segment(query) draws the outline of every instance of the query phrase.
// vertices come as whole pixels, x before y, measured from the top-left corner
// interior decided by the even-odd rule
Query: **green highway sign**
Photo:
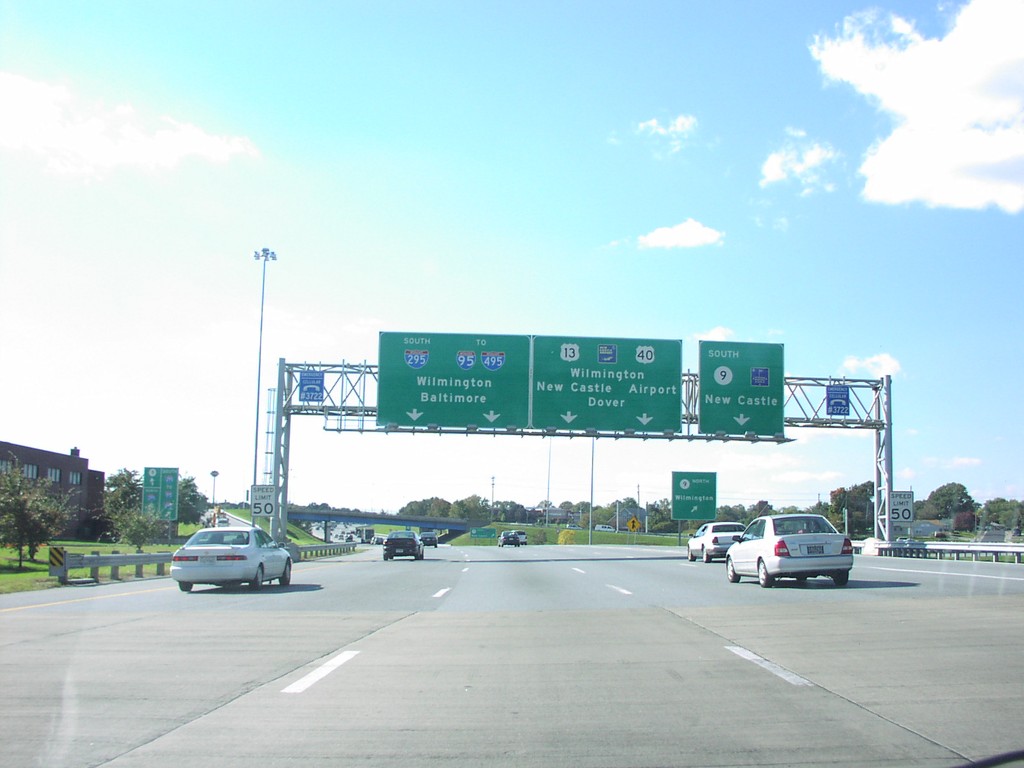
[[[671,499],[673,520],[714,520],[717,514],[717,475],[712,472],[672,472],[672,492]]]
[[[471,538],[496,538],[498,532],[493,528],[471,528]]]
[[[528,336],[454,334],[433,334],[382,332],[379,339],[378,426],[390,425],[424,427],[473,427],[485,429],[525,428],[529,420],[528,403],[530,356],[530,340]]]
[[[530,393],[532,405],[532,427],[542,429],[553,429],[651,432],[681,431],[681,392],[682,346],[680,341],[537,336],[533,344],[533,375]]]
[[[699,432],[706,434],[744,435],[750,433],[761,436],[773,436],[784,434],[784,384],[783,345],[706,341],[699,343]]]
[[[142,513],[163,520],[177,520],[178,514],[178,468],[153,468],[147,467],[144,472],[143,479],[143,488]]]

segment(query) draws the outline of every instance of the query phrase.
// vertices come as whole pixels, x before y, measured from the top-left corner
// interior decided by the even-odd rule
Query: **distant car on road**
[[[412,557],[417,560],[424,559],[424,548],[419,536],[412,530],[398,530],[388,533],[383,545],[383,559],[388,560],[398,557]]]
[[[436,531],[422,531],[420,534],[420,538],[424,546],[432,546],[436,548],[438,545],[438,537]]]
[[[616,530],[612,526],[603,524],[593,526],[595,531],[608,532],[613,532]]]
[[[498,541],[498,547],[511,546],[520,547],[520,540],[516,532],[511,530],[501,531]]]
[[[194,534],[172,555],[171,578],[177,581],[181,591],[190,592],[195,584],[230,585],[247,583],[252,590],[260,590],[264,582],[277,579],[282,586],[288,586],[291,580],[292,562],[289,552],[275,542],[261,528],[229,527],[204,528]]]
[[[726,570],[728,581],[738,583],[742,575],[757,577],[761,587],[771,587],[778,578],[794,578],[801,582],[810,577],[829,576],[838,588],[847,585],[853,564],[853,547],[850,539],[837,531],[825,517],[812,514],[761,516],[749,524],[738,541],[729,548],[726,558]]]
[[[693,563],[699,555],[705,564],[716,558],[724,558],[727,551],[735,542],[744,531],[744,527],[741,523],[727,522],[712,522],[701,525],[690,539],[687,545],[688,560]]]
[[[528,536],[526,531],[521,530],[517,530],[513,532],[515,533],[519,539],[520,545],[524,546],[528,544]]]

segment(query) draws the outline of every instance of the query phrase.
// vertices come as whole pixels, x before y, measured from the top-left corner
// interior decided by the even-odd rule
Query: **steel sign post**
[[[699,432],[706,434],[777,436],[784,434],[784,384],[783,345],[703,341],[699,341],[699,354]]]
[[[486,429],[526,428],[529,418],[530,337],[526,336],[454,334],[422,334],[381,332],[379,343],[378,426],[451,427]]]
[[[538,337],[533,342],[532,427],[542,429],[654,432],[678,432],[681,428],[682,400],[681,396],[682,346],[679,341],[602,338]]]

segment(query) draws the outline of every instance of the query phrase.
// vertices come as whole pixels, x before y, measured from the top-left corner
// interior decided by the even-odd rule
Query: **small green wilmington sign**
[[[714,520],[717,509],[717,480],[716,473],[702,472],[672,472],[672,520]]]

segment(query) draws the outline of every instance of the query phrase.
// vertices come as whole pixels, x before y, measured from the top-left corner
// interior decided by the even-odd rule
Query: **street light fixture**
[[[266,275],[266,266],[268,261],[277,260],[277,255],[266,247],[259,251],[255,251],[253,255],[255,261],[263,260],[262,273],[260,315],[258,359],[257,372],[256,416],[253,474],[252,486],[257,484],[257,476],[259,445],[259,423],[261,380],[263,324]]]
[[[216,470],[212,470],[210,474],[212,478],[212,506],[216,509],[216,479],[219,475],[219,472]]]

